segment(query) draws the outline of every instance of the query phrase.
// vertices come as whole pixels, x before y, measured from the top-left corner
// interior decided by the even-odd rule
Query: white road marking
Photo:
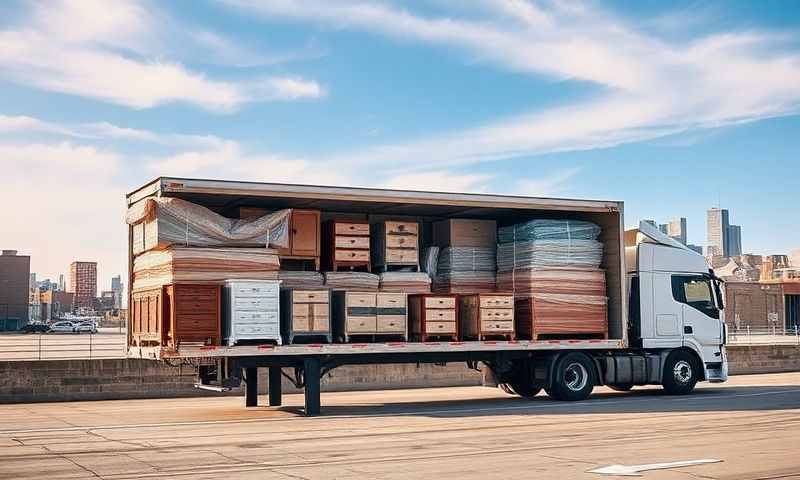
[[[587,472],[605,475],[628,476],[641,476],[641,472],[655,470],[677,468],[705,464],[722,462],[722,460],[716,459],[701,459],[695,460],[680,461],[665,463],[634,465],[629,466],[625,465],[611,465],[591,470]]]

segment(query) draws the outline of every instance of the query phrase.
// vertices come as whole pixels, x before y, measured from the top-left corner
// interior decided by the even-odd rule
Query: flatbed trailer
[[[465,362],[472,369],[483,363],[507,389],[523,396],[533,396],[543,388],[553,397],[566,400],[586,398],[594,385],[606,384],[624,389],[636,384],[661,384],[671,368],[681,362],[689,367],[687,384],[678,393],[691,390],[697,380],[720,378],[725,359],[722,353],[719,366],[684,347],[683,337],[679,342],[649,344],[644,335],[647,325],[641,323],[638,290],[634,299],[635,325],[629,324],[627,282],[633,272],[625,269],[625,239],[622,202],[376,189],[190,179],[161,177],[127,195],[128,207],[154,196],[177,197],[203,206],[224,215],[241,206],[261,207],[266,209],[299,208],[321,210],[324,218],[335,218],[339,215],[371,221],[401,217],[417,219],[423,227],[423,238],[430,235],[425,226],[436,220],[455,218],[493,219],[503,226],[534,218],[550,218],[587,220],[601,226],[600,240],[604,248],[601,267],[605,272],[608,303],[608,338],[500,341],[496,340],[472,341],[354,343],[334,344],[204,346],[198,345],[181,345],[177,348],[133,345],[129,330],[128,353],[130,357],[200,366],[199,387],[221,389],[237,387],[244,381],[246,406],[256,406],[258,368],[269,368],[269,404],[275,406],[281,404],[281,379],[284,375],[305,391],[305,415],[320,414],[320,378],[334,368],[344,365],[364,364]],[[129,227],[129,285],[133,285],[133,229]],[[285,369],[294,369],[294,376],[287,375]]]

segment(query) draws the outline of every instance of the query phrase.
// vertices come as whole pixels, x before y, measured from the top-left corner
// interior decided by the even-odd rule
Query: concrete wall
[[[212,392],[199,391],[193,387],[197,370],[193,367],[169,366],[158,362],[130,359],[105,359],[101,360],[69,360],[0,362],[0,403],[170,397],[209,395],[219,395]],[[453,363],[445,366],[407,364],[346,366],[335,369],[323,380],[323,391],[331,391],[469,385],[481,385],[482,373],[467,369],[463,363]],[[739,346],[728,346],[728,354],[731,374],[739,374],[800,371],[800,345],[767,345]],[[262,393],[266,391],[266,369],[261,369],[259,386]],[[298,391],[288,381],[284,381],[284,392]]]

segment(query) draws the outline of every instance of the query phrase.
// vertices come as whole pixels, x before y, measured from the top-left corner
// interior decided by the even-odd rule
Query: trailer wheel
[[[558,362],[555,369],[552,388],[554,394],[553,397],[559,400],[574,401],[586,400],[591,394],[595,384],[594,375],[594,366],[591,360],[585,354],[574,352],[563,356]]]
[[[555,400],[562,400],[554,388],[545,388],[545,391],[547,395],[551,398]]]
[[[513,392],[522,397],[527,398],[532,398],[536,396],[541,390],[541,388],[534,386],[530,381],[524,382],[512,381],[509,385],[513,391]]]
[[[684,350],[677,350],[669,354],[664,364],[662,380],[662,385],[666,393],[670,395],[684,395],[690,393],[694,388],[698,380],[699,369],[693,356],[688,352]]]
[[[633,384],[615,384],[611,385],[611,384],[606,386],[616,391],[625,392],[629,391],[633,388]]]

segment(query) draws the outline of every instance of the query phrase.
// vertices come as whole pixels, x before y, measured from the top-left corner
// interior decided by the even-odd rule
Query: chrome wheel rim
[[[684,360],[680,360],[674,365],[673,371],[674,379],[681,384],[685,384],[689,383],[692,377],[692,366],[688,361]]]
[[[580,363],[576,362],[568,365],[564,374],[564,382],[568,389],[572,391],[581,391],[587,385],[589,375],[587,369]]]

